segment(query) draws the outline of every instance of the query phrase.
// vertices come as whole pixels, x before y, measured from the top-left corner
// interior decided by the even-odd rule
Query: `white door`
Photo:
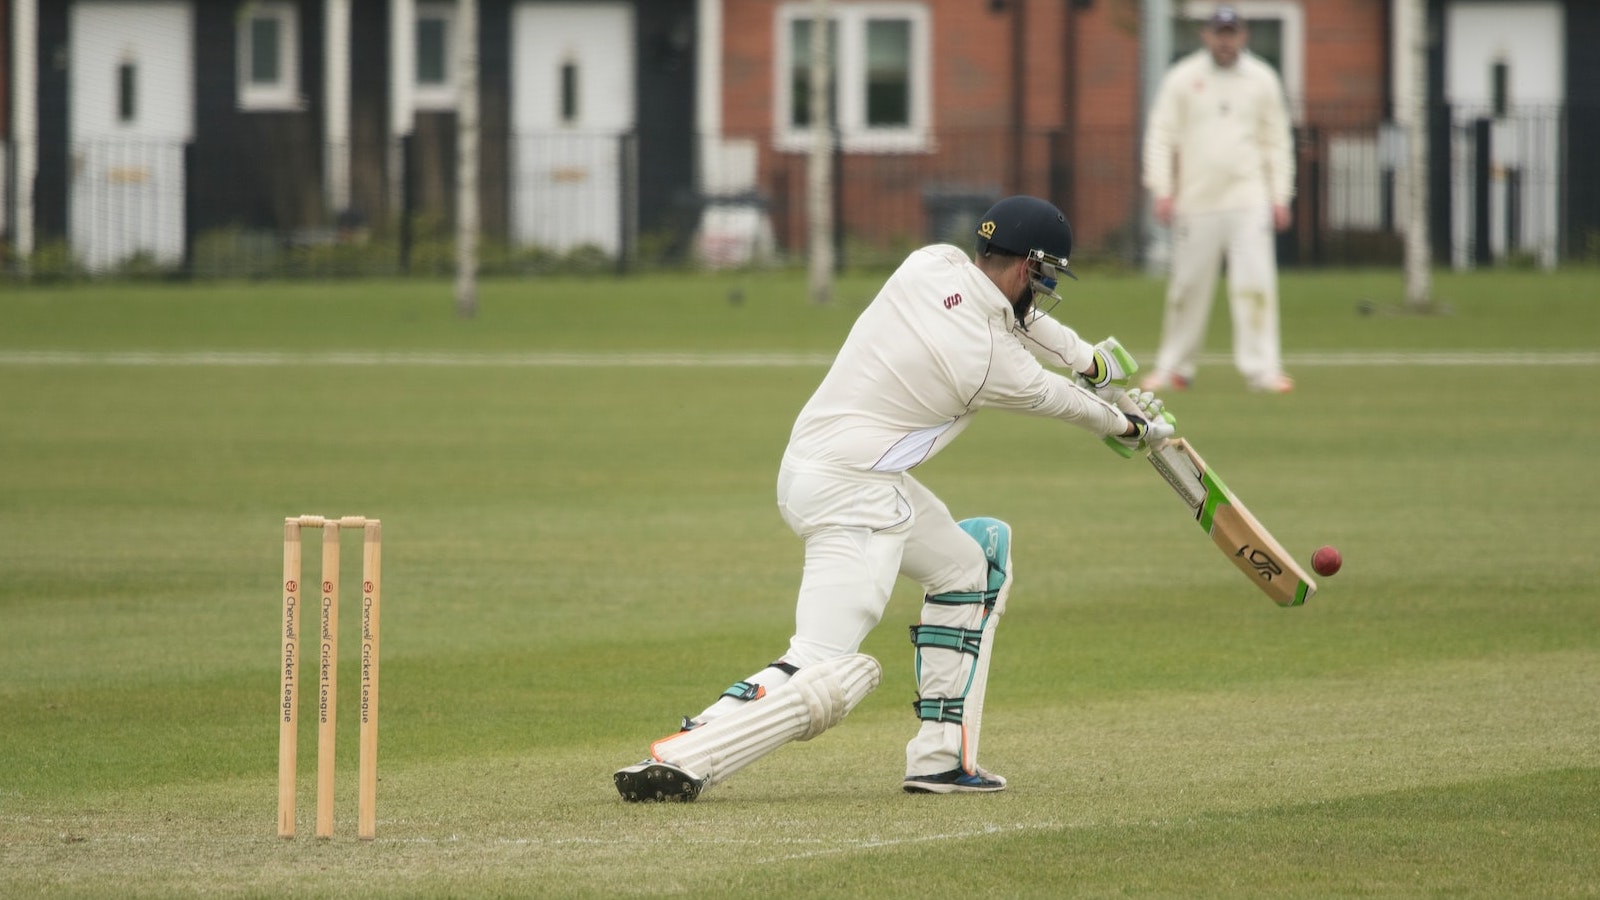
[[[1480,118],[1492,118],[1489,204],[1490,250],[1497,259],[1510,251],[1530,253],[1548,268],[1557,264],[1560,230],[1560,191],[1564,181],[1560,110],[1565,107],[1564,4],[1554,0],[1458,3],[1446,7],[1447,60],[1444,91],[1455,115],[1454,142],[1455,194],[1452,204],[1453,263],[1459,268],[1470,267],[1474,239],[1473,122]]]
[[[184,146],[193,136],[193,16],[188,0],[131,3],[74,2],[70,16],[70,136],[72,165],[69,232],[74,255],[90,272],[111,269],[141,255],[162,266],[181,263],[184,245]]]
[[[513,22],[512,125],[513,241],[562,253],[583,245],[593,245],[613,256],[621,251],[634,200],[628,179],[632,166],[624,162],[631,150],[627,140],[635,125],[634,58],[634,20],[632,4],[622,2],[522,3],[515,8]]]

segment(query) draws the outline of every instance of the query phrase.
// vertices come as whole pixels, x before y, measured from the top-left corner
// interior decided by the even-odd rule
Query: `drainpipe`
[[[406,163],[403,141],[414,129],[415,33],[415,0],[390,0],[389,43],[390,56],[389,77],[390,102],[389,119],[390,129],[389,168],[390,210],[404,216],[403,198]],[[401,222],[402,233],[409,224]]]
[[[351,23],[351,0],[327,0],[325,8],[325,87],[324,108],[325,204],[335,216],[349,209],[351,203],[350,182],[351,149],[350,145]]]
[[[1012,179],[1013,189],[1010,193],[1031,193],[1024,184],[1024,150],[1026,99],[1027,89],[1025,81],[1027,69],[1025,49],[1026,33],[1026,10],[1027,0],[1012,0],[1011,60],[1012,64]]]
[[[834,118],[829,95],[831,72],[830,59],[835,55],[828,38],[828,25],[831,20],[831,0],[812,0],[810,74],[811,148],[807,165],[808,269],[809,292],[813,303],[828,304],[833,298],[835,257],[833,239],[836,210],[833,203],[836,173],[833,164],[835,157]]]
[[[696,0],[696,90],[695,119],[697,134],[697,186],[703,194],[712,183],[721,158],[722,107],[722,22],[723,0]]]
[[[1140,4],[1140,51],[1141,93],[1134,149],[1135,171],[1142,172],[1142,144],[1149,112],[1172,53],[1171,26],[1173,14],[1173,0],[1146,0]],[[1143,237],[1145,271],[1152,275],[1164,275],[1168,264],[1169,246],[1165,238],[1166,230],[1155,222],[1150,198],[1146,197],[1141,178],[1136,178],[1133,187],[1136,207]]]
[[[1063,31],[1064,67],[1063,100],[1065,108],[1063,119],[1063,143],[1066,156],[1066,175],[1060,186],[1052,182],[1051,188],[1059,195],[1053,199],[1059,205],[1073,205],[1077,191],[1077,179],[1079,104],[1078,89],[1079,85],[1078,18],[1079,0],[1063,0]]]
[[[479,88],[479,16],[477,0],[458,0],[457,15],[457,77],[459,93],[457,128],[457,161],[456,198],[457,230],[456,313],[459,318],[473,318],[477,310],[477,294],[478,249],[481,221],[479,202],[480,105]]]
[[[30,265],[30,258],[34,250],[34,183],[37,171],[38,137],[38,46],[37,0],[13,0],[13,79],[15,104],[12,133],[16,159],[15,210],[13,221],[13,243],[20,275],[27,276]]]

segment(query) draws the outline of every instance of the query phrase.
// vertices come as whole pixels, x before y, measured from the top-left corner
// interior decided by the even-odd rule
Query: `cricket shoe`
[[[943,773],[921,776],[908,776],[902,784],[906,793],[923,793],[942,794],[962,792],[995,792],[1005,789],[1007,782],[1004,777],[989,772],[979,767],[975,773],[967,773],[958,767]]]
[[[1249,387],[1253,392],[1280,394],[1286,394],[1294,391],[1294,381],[1290,376],[1281,373],[1260,381],[1251,383]]]
[[[634,765],[617,770],[614,774],[614,782],[623,800],[629,802],[690,802],[697,798],[704,786],[704,780],[695,777],[687,771],[677,766],[651,758]]]
[[[1192,380],[1188,377],[1172,373],[1157,370],[1152,372],[1141,381],[1139,386],[1142,391],[1158,392],[1165,391],[1185,391],[1191,386]]]

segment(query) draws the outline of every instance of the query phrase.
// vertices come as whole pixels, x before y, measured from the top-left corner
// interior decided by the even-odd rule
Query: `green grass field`
[[[1600,478],[1600,272],[1438,274],[1449,316],[1396,315],[1399,273],[1288,273],[1283,281],[1286,352],[1300,389],[1285,397],[1248,394],[1228,364],[1222,304],[1196,389],[1169,399],[1182,428],[1248,505],[1302,561],[1323,542],[1341,547],[1346,565],[1305,608],[1278,609],[1225,562],[1147,465],[1121,460],[1071,427],[992,411],[918,475],[961,515],[998,515],[1014,525],[1018,579],[998,640],[985,721],[984,763],[1013,782],[998,796],[912,797],[899,790],[914,693],[906,628],[918,614],[915,590],[904,584],[864,649],[885,662],[885,684],[835,731],[780,751],[689,805],[623,805],[609,773],[785,646],[802,549],[773,507],[773,478],[791,421],[881,274],[847,277],[832,307],[812,307],[793,273],[486,283],[477,319],[455,320],[447,282],[4,287],[0,299],[0,895],[16,897],[323,896],[829,896],[1593,897],[1600,894]],[[346,539],[339,837],[314,841],[312,686],[302,689],[300,840],[275,837],[281,518],[304,512],[377,516],[385,522],[379,839],[355,840],[356,538]],[[1138,277],[1085,277],[1060,314],[1092,340],[1114,331],[1142,359],[1154,355],[1161,283]],[[309,581],[319,554],[314,532],[305,546]]]

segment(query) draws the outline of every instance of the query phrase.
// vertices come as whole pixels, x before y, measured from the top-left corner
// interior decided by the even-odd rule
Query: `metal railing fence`
[[[217,148],[156,141],[84,141],[67,147],[66,190],[35,197],[35,221],[66,223],[35,237],[33,257],[18,261],[10,231],[18,188],[10,148],[0,145],[6,175],[0,195],[1,268],[38,276],[172,274],[200,278],[445,274],[454,268],[454,148],[448,130],[400,141],[330,146]],[[701,182],[644,191],[638,160],[652,151],[631,134],[482,135],[480,271],[488,275],[638,268],[793,264],[806,255],[806,151],[774,146],[770,134],[724,134],[699,141]],[[999,196],[1024,191],[1054,198],[1073,221],[1078,262],[1131,266],[1143,263],[1153,238],[1140,181],[1136,129],[1103,127],[1066,131],[940,130],[909,150],[903,139],[878,151],[858,138],[833,153],[836,256],[844,266],[894,265],[909,249],[936,240],[968,245],[976,217]],[[1432,199],[1434,221],[1450,226],[1434,238],[1439,259],[1461,267],[1525,260],[1544,265],[1593,256],[1600,241],[1600,164],[1569,152],[1569,110],[1550,106],[1495,116],[1484,110],[1452,109],[1446,138],[1431,157],[1447,171]],[[1403,133],[1371,110],[1310,110],[1296,127],[1297,191],[1293,228],[1279,240],[1280,256],[1286,265],[1394,264],[1400,261],[1406,175]],[[329,171],[349,172],[342,185],[330,185]]]

